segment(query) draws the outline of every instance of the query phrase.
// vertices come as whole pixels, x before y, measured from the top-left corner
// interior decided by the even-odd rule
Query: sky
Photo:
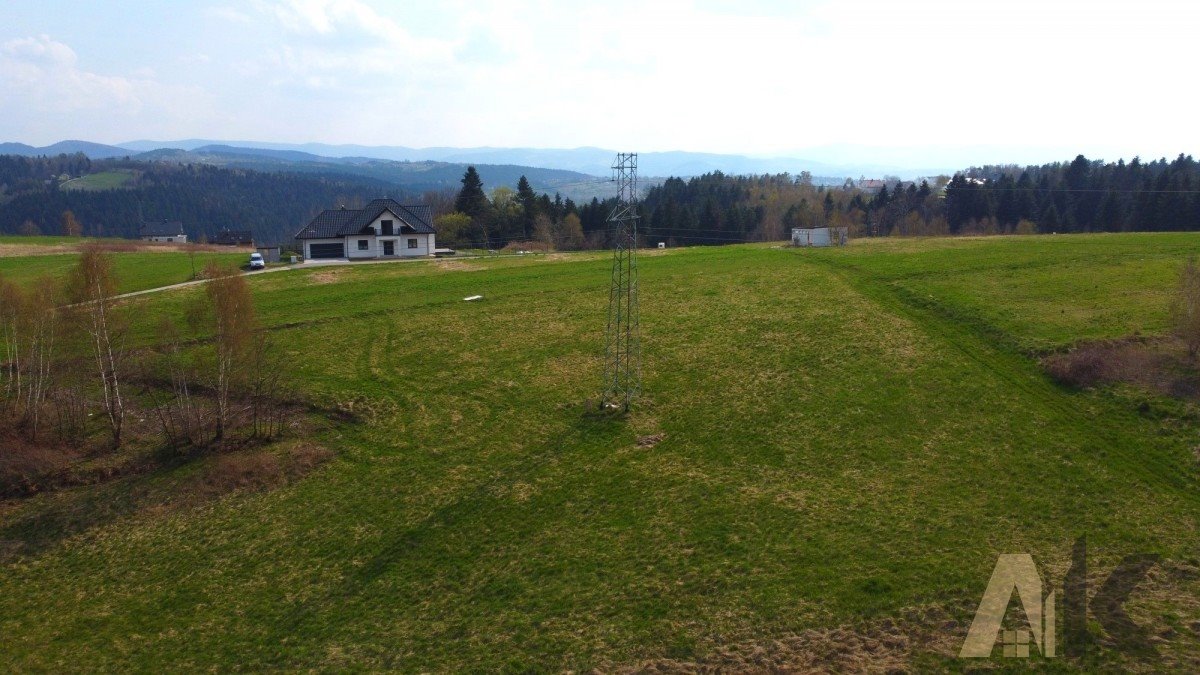
[[[1200,22],[1200,3],[1181,1],[937,1],[771,2],[760,0],[461,1],[293,0],[173,0],[169,2],[21,0],[0,5],[0,140],[42,145],[69,138],[108,143],[192,138],[374,145],[567,148],[590,146],[646,152],[676,150],[917,164],[964,160],[1025,162],[1069,159],[1078,153],[1105,159],[1200,154],[1200,115],[1197,110],[1195,43]]]

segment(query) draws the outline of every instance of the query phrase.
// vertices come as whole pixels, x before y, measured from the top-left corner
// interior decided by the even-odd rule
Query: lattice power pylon
[[[637,153],[620,153],[612,167],[619,190],[619,200],[608,219],[612,227],[614,248],[606,338],[605,367],[605,386],[601,403],[604,407],[620,407],[627,411],[633,399],[639,394],[641,387],[641,356],[636,249],[637,245]]]

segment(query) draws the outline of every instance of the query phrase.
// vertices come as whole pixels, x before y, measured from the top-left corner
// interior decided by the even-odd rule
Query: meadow
[[[1183,259],[1200,251],[1200,234],[867,240],[842,249],[800,250],[761,245],[647,251],[640,259],[645,393],[627,417],[596,410],[610,261],[598,253],[302,269],[251,278],[259,314],[304,398],[347,414],[329,419],[308,439],[334,452],[336,458],[305,478],[274,490],[248,489],[198,505],[170,509],[170,497],[63,534],[44,549],[0,561],[0,666],[7,670],[394,669],[409,671],[820,668],[961,669],[954,657],[999,553],[1030,552],[1048,583],[1060,584],[1074,539],[1085,534],[1097,580],[1127,553],[1155,552],[1164,560],[1130,602],[1131,614],[1159,637],[1157,657],[1094,648],[1086,663],[1048,662],[1040,666],[1195,671],[1200,665],[1200,456],[1196,455],[1198,412],[1192,403],[1119,388],[1072,390],[1047,378],[1036,357],[1087,340],[1166,332],[1166,305]],[[100,487],[83,486],[0,505],[0,539],[22,537],[42,513],[89,509]],[[181,315],[194,288],[129,299],[140,342],[150,345],[158,318]],[[196,468],[183,465],[165,474],[118,479],[103,488],[112,501],[161,486]],[[0,272],[19,276],[22,264],[2,258]],[[122,262],[117,270],[144,274],[138,263]]]
[[[125,293],[149,289],[187,281],[193,278],[193,268],[198,274],[210,260],[227,265],[242,265],[248,260],[248,253],[241,250],[231,252],[202,249],[192,254],[174,247],[162,246],[131,251],[121,251],[115,258],[115,269],[119,282],[119,292]],[[0,277],[26,286],[45,278],[61,279],[76,262],[81,242],[94,241],[100,244],[123,248],[136,246],[137,242],[108,239],[88,240],[66,237],[34,237],[0,236]]]
[[[65,181],[60,185],[60,189],[93,191],[117,189],[124,186],[132,180],[134,176],[133,172],[129,170],[115,170],[111,171],[103,171]]]

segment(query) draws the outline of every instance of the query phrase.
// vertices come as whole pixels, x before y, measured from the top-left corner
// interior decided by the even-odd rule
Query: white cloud
[[[208,16],[232,23],[239,24],[252,24],[254,20],[250,15],[240,10],[233,7],[223,6],[206,7],[204,13]]]
[[[67,45],[50,39],[47,35],[43,34],[35,37],[18,38],[7,41],[0,48],[0,52],[9,59],[29,63],[66,66],[73,65],[77,59],[75,52]]]
[[[15,133],[20,137],[59,140],[65,136],[94,138],[97,131],[139,122],[157,128],[211,109],[206,104],[206,97],[194,86],[166,85],[157,81],[153,70],[147,67],[136,68],[131,76],[106,75],[80,67],[78,55],[72,48],[45,35],[10,40],[0,45],[0,89],[6,91],[0,102],[7,133]],[[50,130],[65,123],[73,124],[69,132]]]
[[[604,3],[557,0],[453,0],[401,3],[378,0],[213,0],[191,14],[201,21],[170,18],[157,26],[128,25],[84,7],[91,25],[59,43],[44,36],[0,38],[0,85],[7,87],[0,129],[16,129],[12,116],[63,120],[76,109],[76,130],[55,135],[85,135],[93,121],[125,117],[125,137],[147,136],[144,123],[175,129],[165,135],[417,145],[605,146],[649,150],[682,149],[781,155],[809,147],[851,143],[900,147],[951,145],[1120,147],[1145,155],[1197,150],[1186,86],[1200,5],[1162,0],[1123,1],[970,3],[959,0],[816,2],[753,0],[615,0]],[[121,50],[122,30],[153,35],[153,47]],[[105,69],[88,59],[104,50]],[[189,98],[208,105],[178,105]]]

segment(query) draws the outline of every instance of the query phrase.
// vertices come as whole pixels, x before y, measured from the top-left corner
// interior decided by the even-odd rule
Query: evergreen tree
[[[523,233],[526,240],[530,238],[535,220],[540,211],[538,197],[523,174],[518,181],[517,192],[517,200],[521,206],[522,211],[521,218]]]
[[[490,207],[490,203],[483,189],[483,184],[474,166],[468,166],[461,181],[462,187],[455,201],[455,210],[475,218],[485,216]]]
[[[455,211],[465,214],[471,218],[471,226],[463,238],[472,244],[489,248],[493,247],[492,234],[489,229],[492,224],[492,205],[483,190],[483,184],[474,166],[468,166],[461,181],[462,187],[455,201]]]
[[[1038,222],[1039,230],[1045,232],[1054,232],[1061,224],[1061,218],[1058,209],[1054,203],[1050,202],[1048,206],[1042,215]]]

